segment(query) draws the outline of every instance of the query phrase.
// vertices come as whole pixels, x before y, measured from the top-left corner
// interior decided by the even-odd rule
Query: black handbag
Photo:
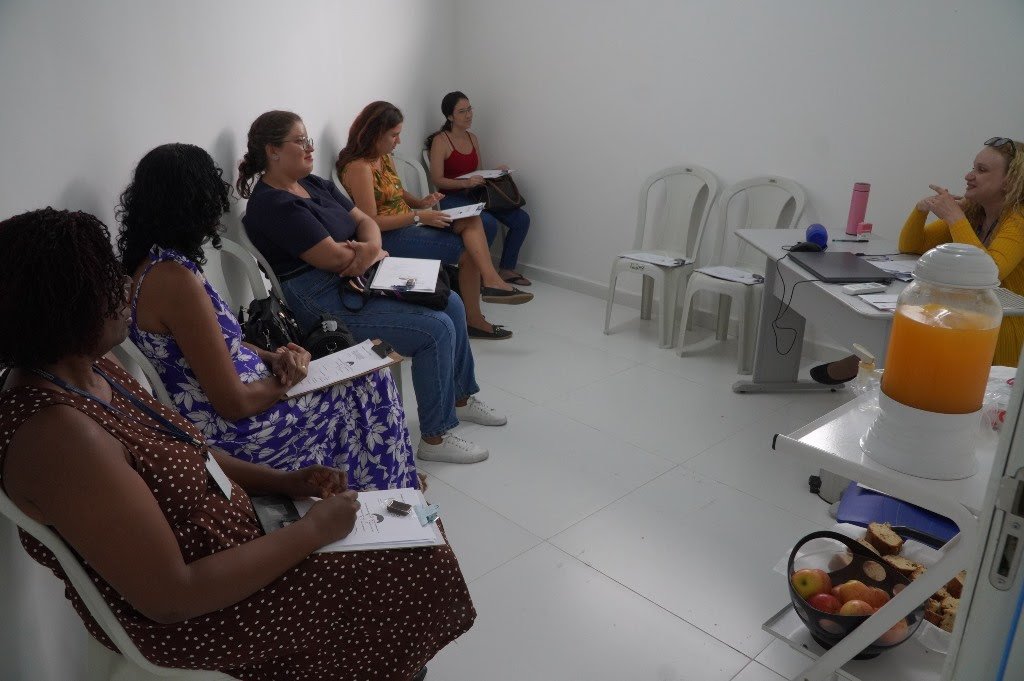
[[[355,341],[353,335],[339,318],[329,314],[323,314],[311,330],[303,337],[293,314],[284,302],[272,295],[267,298],[254,300],[249,304],[248,308],[240,308],[238,317],[244,340],[251,344],[271,352],[290,343],[296,343],[310,352],[312,359],[317,359],[354,345]]]
[[[434,292],[413,291],[390,289],[373,289],[369,287],[376,274],[379,262],[368,269],[364,275],[357,277],[343,277],[341,285],[341,296],[342,302],[348,310],[355,312],[361,309],[367,300],[377,297],[390,298],[420,305],[436,310],[446,310],[448,303],[448,299],[451,292],[451,284],[445,266],[440,267]]]
[[[267,298],[253,300],[247,308],[240,307],[238,318],[245,341],[267,351],[274,351],[279,347],[292,343],[298,344],[300,340],[300,330],[293,314],[283,301],[272,295]]]
[[[526,205],[526,201],[509,173],[505,173],[497,177],[485,179],[485,184],[474,189],[473,194],[476,202],[484,202],[485,210],[502,211],[521,207]]]
[[[317,359],[350,347],[356,344],[353,334],[337,317],[324,313],[308,334],[301,345],[310,352],[313,359]]]

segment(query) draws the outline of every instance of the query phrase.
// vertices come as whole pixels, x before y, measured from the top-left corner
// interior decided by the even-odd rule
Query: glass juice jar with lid
[[[880,414],[862,442],[866,454],[886,465],[906,473],[934,479],[953,479],[971,476],[977,467],[973,452],[983,399],[1003,313],[993,290],[999,285],[997,265],[985,251],[970,245],[951,243],[942,245],[923,255],[914,271],[915,280],[900,294],[893,320],[879,398]]]

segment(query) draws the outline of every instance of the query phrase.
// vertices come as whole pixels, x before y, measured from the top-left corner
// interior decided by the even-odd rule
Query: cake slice
[[[897,555],[903,547],[903,539],[891,529],[890,523],[869,523],[865,538],[878,552],[881,555]]]

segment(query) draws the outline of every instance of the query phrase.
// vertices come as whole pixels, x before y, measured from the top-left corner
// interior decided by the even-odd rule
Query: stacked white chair
[[[722,279],[695,271],[689,281],[684,299],[682,322],[678,340],[680,357],[698,351],[727,338],[731,304],[736,303],[738,317],[738,373],[751,374],[763,284],[752,285]],[[802,187],[794,181],[779,177],[763,176],[742,181],[729,188],[719,200],[719,225],[712,262],[726,264],[752,274],[764,274],[764,257],[755,255],[745,257],[748,252],[734,235],[736,228],[795,228],[804,210],[806,196]],[[689,326],[694,297],[701,291],[716,293],[719,297],[715,339],[687,346],[684,341]],[[729,222],[729,211],[732,201],[742,196],[746,197],[746,211],[742,220]],[[730,263],[721,263],[724,253],[731,248],[735,248],[735,256]]]
[[[660,335],[660,347],[672,347],[674,339],[675,306],[680,287],[685,286],[692,273],[710,211],[718,190],[718,180],[710,171],[695,165],[680,165],[664,169],[646,178],[640,190],[635,236],[632,250],[685,259],[687,264],[676,267],[661,266],[631,259],[621,254],[614,259],[608,289],[604,333],[609,333],[615,291],[619,274],[626,272],[636,272],[643,276],[641,307],[641,319],[651,319],[655,284],[658,284]],[[651,203],[652,193],[663,186],[663,201],[656,211]],[[648,231],[647,225],[649,212],[654,215],[653,224]]]

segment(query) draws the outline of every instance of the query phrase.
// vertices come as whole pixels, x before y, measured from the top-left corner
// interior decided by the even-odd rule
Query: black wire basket
[[[868,586],[882,588],[891,598],[908,585],[910,580],[864,546],[840,533],[829,531],[818,531],[805,536],[793,547],[787,564],[788,586],[793,607],[817,643],[828,650],[867,619],[871,615],[843,615],[828,613],[815,609],[795,590],[791,578],[795,571],[804,567],[825,569],[835,587],[855,578]],[[860,660],[872,658],[912,637],[923,620],[924,607],[923,603],[902,620],[896,624],[854,658]],[[833,552],[826,570],[820,558],[826,551],[812,552],[818,559],[818,564],[794,565],[800,551],[806,544],[819,539],[829,539],[843,544],[849,552]]]

